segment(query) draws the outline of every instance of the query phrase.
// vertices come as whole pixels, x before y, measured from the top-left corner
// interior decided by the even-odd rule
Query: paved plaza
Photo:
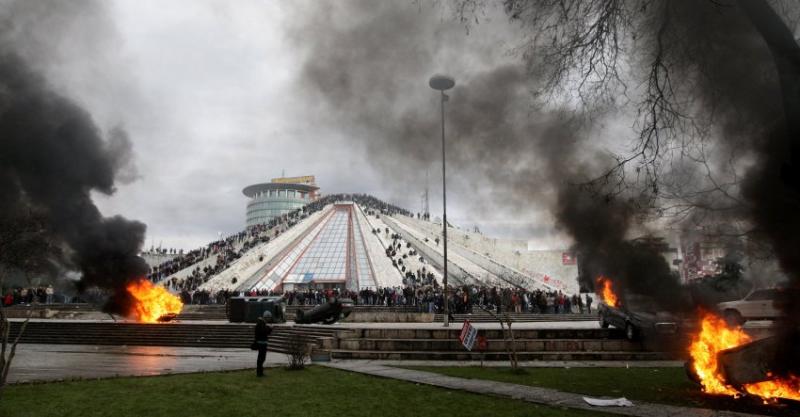
[[[9,375],[9,382],[13,383],[37,381],[102,378],[120,376],[147,376],[182,373],[219,371],[255,368],[256,353],[247,349],[175,347],[132,346],[64,345],[19,344]],[[267,358],[267,366],[283,366],[288,362],[285,354],[269,352]]]

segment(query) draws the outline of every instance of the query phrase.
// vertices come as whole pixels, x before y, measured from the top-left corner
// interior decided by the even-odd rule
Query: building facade
[[[247,202],[246,227],[267,223],[272,219],[299,208],[317,199],[319,187],[316,186],[314,176],[306,176],[302,177],[286,177],[274,178],[268,183],[253,184],[243,189],[243,194],[251,199]]]

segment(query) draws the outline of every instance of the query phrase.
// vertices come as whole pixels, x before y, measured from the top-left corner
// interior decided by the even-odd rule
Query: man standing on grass
[[[263,366],[266,358],[268,343],[268,337],[272,330],[272,328],[266,324],[266,322],[263,317],[259,317],[255,327],[255,340],[254,342],[257,346],[258,355],[257,358],[257,366],[256,373],[257,377],[264,377]]]

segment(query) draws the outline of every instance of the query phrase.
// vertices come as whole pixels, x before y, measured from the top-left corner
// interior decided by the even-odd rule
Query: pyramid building
[[[244,283],[242,290],[296,290],[310,287],[319,288],[376,288],[374,268],[366,250],[366,244],[360,223],[365,220],[359,220],[358,207],[352,203],[336,203],[325,214],[299,236],[276,257],[276,261],[254,274],[249,281]]]

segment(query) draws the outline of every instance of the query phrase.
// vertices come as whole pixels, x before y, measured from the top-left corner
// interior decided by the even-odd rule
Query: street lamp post
[[[429,81],[430,87],[441,92],[441,131],[442,153],[442,168],[443,190],[443,249],[444,259],[443,263],[444,311],[444,327],[449,327],[449,293],[448,289],[447,232],[446,207],[446,183],[445,132],[444,105],[448,98],[444,91],[453,88],[455,84],[454,78],[444,75],[434,75]]]

